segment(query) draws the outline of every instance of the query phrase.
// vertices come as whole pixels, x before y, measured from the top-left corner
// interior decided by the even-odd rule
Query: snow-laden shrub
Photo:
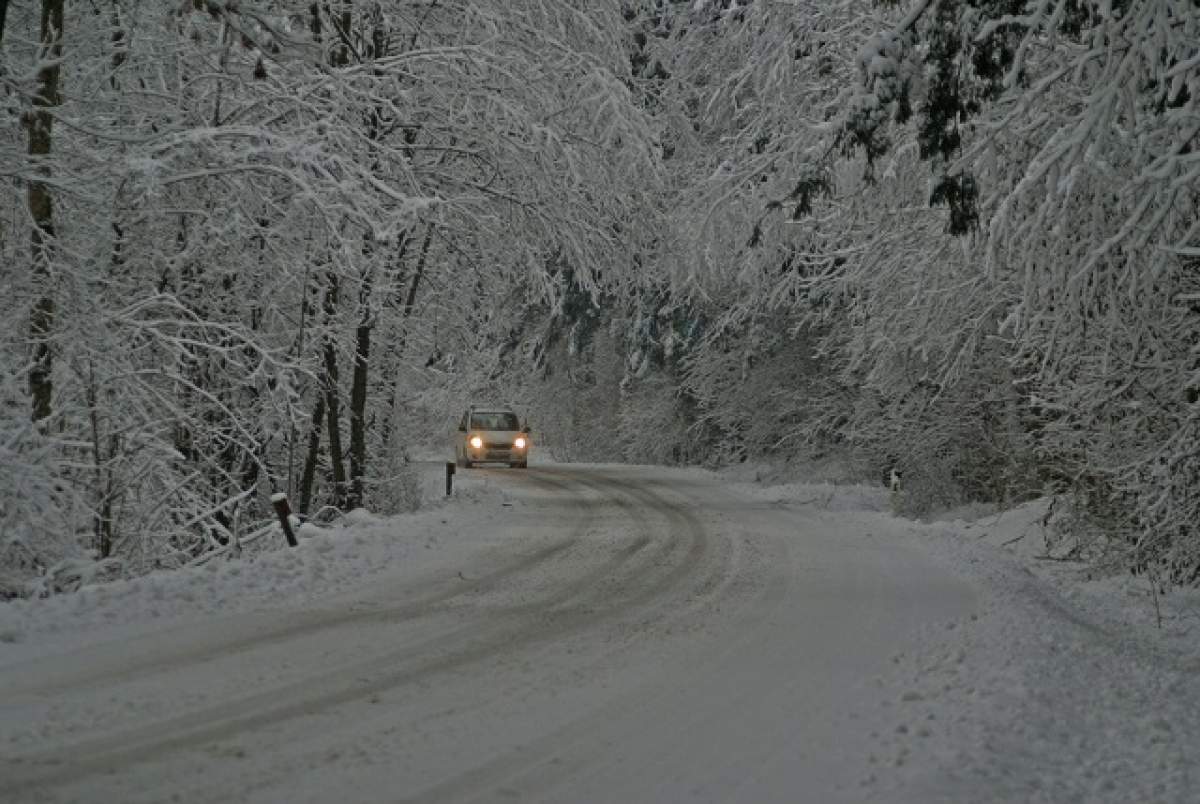
[[[1064,515],[1057,520],[1056,532],[1061,544],[1074,554],[1110,568],[1150,573],[1164,582],[1194,585],[1200,582],[1200,458],[1200,414],[1195,403],[1182,398],[1160,406],[1153,414],[1127,400],[1115,406],[1077,404],[1069,408],[1070,418],[1047,428],[1043,441],[1057,450],[1046,459],[1054,469],[1054,488],[1061,491]],[[1105,418],[1085,426],[1078,423],[1078,416],[1104,411]]]
[[[368,487],[367,498],[371,510],[377,513],[386,515],[412,512],[418,509],[422,502],[422,494],[420,478],[416,469],[403,450],[396,449],[382,461],[380,476],[372,479]]]
[[[623,458],[618,436],[618,409],[623,362],[608,328],[599,328],[584,339],[576,333],[556,340],[544,350],[541,370],[530,375],[528,383],[524,386],[518,406],[531,424],[534,454],[548,454],[558,461],[614,461]]]
[[[76,591],[84,586],[112,581],[125,576],[123,564],[120,560],[111,558],[99,559],[94,554],[83,557],[63,559],[50,567],[37,578],[27,583],[25,591],[29,597],[43,597]]]
[[[1164,576],[1174,582],[1192,585],[1200,584],[1200,413],[1193,402],[1190,419],[1164,451],[1165,455],[1153,459],[1131,475],[1129,497],[1136,489],[1135,508],[1140,516],[1141,526],[1133,546],[1134,566],[1153,561],[1158,563]]]
[[[61,477],[60,446],[35,432],[27,422],[0,418],[0,562],[0,599],[28,594],[30,583],[45,576],[64,562],[79,561],[88,562],[86,544],[89,517],[74,488]]]
[[[700,437],[684,414],[678,384],[664,375],[651,375],[639,380],[629,380],[624,385],[619,416],[618,440],[625,460],[632,463],[653,464],[675,464],[693,462],[707,451]]]
[[[759,318],[741,330],[695,346],[683,362],[685,391],[694,401],[696,424],[692,431],[711,434],[707,446],[714,461],[727,463],[781,452],[794,455],[803,444],[796,437],[797,426],[813,417],[813,402],[821,393],[828,371],[816,354],[817,337],[808,329],[792,330],[786,317],[778,314]]]

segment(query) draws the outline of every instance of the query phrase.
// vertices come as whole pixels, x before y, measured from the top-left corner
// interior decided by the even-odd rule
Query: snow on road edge
[[[1159,601],[1164,625],[1159,629],[1147,579],[1128,575],[1102,577],[1088,565],[1048,560],[1043,526],[1049,501],[1035,501],[1004,512],[940,522],[910,522],[890,516],[886,490],[865,486],[793,483],[779,486],[745,485],[747,495],[784,507],[813,507],[861,521],[864,532],[884,532],[907,541],[982,590],[982,610],[961,622],[931,623],[910,650],[893,658],[893,668],[873,682],[889,694],[886,705],[893,728],[873,735],[878,748],[867,759],[863,796],[885,801],[901,787],[931,801],[1194,801],[1197,781],[1195,756],[1200,753],[1200,590],[1174,590]]]
[[[383,517],[361,509],[350,512],[326,529],[306,523],[299,528],[300,546],[288,549],[281,531],[270,535],[277,547],[234,558],[223,557],[185,569],[156,571],[140,577],[86,585],[76,591],[46,598],[0,602],[0,666],[61,648],[75,648],[145,629],[166,627],[211,616],[289,607],[351,589],[384,572],[418,571],[434,562],[452,560],[456,549],[471,546],[461,537],[465,533],[483,534],[485,523],[504,495],[483,477],[463,476],[457,483],[454,497],[448,500],[427,492],[427,504],[417,513]],[[440,466],[425,467],[428,476],[440,471]]]

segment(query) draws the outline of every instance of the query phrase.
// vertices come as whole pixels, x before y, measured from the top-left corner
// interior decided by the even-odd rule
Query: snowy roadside
[[[1200,743],[1200,592],[1176,589],[1159,601],[1164,625],[1159,630],[1147,579],[1126,574],[1101,577],[1086,565],[1047,560],[1042,524],[1048,503],[1041,501],[978,520],[925,525],[918,536],[993,594],[978,619],[952,631],[949,650],[911,656],[903,663],[917,694],[952,713],[983,706],[990,716],[951,723],[938,749],[964,790],[989,789],[1000,799],[1034,801],[1196,801],[1196,758]],[[911,732],[894,736],[892,748],[898,752],[917,750]]]
[[[893,656],[893,667],[872,682],[887,693],[892,730],[873,734],[877,744],[864,778],[864,795],[886,801],[896,785],[928,795],[929,801],[1194,801],[1200,777],[1194,757],[1200,752],[1200,590],[1174,590],[1158,600],[1164,625],[1159,629],[1147,579],[1128,575],[1101,577],[1085,565],[1047,559],[1042,523],[1048,502],[1042,500],[976,519],[922,523],[898,519],[890,515],[887,492],[879,488],[818,483],[771,486],[742,482],[746,495],[781,506],[810,508],[859,521],[865,532],[905,539],[981,590],[981,610],[965,621],[930,624],[909,652]]]
[[[299,529],[300,545],[288,550],[281,532],[270,534],[279,547],[237,559],[221,558],[182,570],[154,572],[139,578],[87,585],[77,591],[47,598],[0,603],[0,666],[59,649],[71,649],[152,629],[168,629],[182,623],[215,616],[287,608],[357,588],[384,572],[391,575],[422,572],[440,563],[451,562],[465,551],[475,549],[488,538],[486,524],[503,502],[503,494],[485,474],[457,474],[453,498],[444,497],[444,463],[419,462],[424,506],[416,513],[383,517],[361,510],[352,511],[325,529],[306,523]]]

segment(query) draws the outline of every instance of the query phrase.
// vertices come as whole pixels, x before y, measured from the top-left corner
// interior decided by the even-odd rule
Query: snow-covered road
[[[441,536],[354,584],[325,583],[308,572],[309,590],[268,608],[235,598],[217,614],[126,621],[0,647],[0,801],[556,801],[589,802],[929,800],[943,788],[935,756],[891,787],[876,755],[895,739],[898,707],[923,696],[898,692],[892,682],[915,643],[944,632],[978,617],[981,589],[902,536],[899,520],[763,499],[705,473],[643,468],[546,466],[523,471],[481,469],[463,474],[466,487],[485,490],[474,499],[421,515]],[[912,739],[932,724],[911,723]],[[885,764],[903,765],[907,747]]]

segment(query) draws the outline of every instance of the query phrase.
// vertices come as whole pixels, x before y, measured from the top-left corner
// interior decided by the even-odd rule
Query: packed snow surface
[[[1143,577],[1099,578],[1046,552],[1043,503],[971,519],[916,523],[892,517],[886,490],[820,483],[765,487],[724,474],[645,467],[546,465],[525,470],[461,470],[454,497],[413,515],[383,518],[357,510],[327,528],[304,525],[299,546],[0,607],[0,801],[496,801],[649,802],[698,801],[1194,801],[1200,740],[1200,598],[1177,591],[1155,601]],[[436,489],[442,466],[430,463],[426,486]]]

